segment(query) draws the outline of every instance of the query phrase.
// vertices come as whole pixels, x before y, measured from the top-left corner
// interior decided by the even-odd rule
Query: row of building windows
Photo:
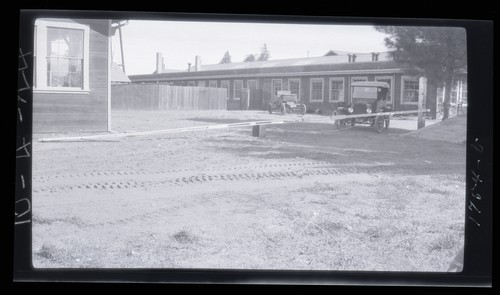
[[[419,81],[417,77],[403,76],[401,79],[402,90],[401,91],[401,103],[408,104],[413,104],[418,102],[419,90]],[[329,79],[329,93],[328,102],[340,102],[345,101],[345,77],[333,77]],[[300,100],[301,90],[301,79],[298,78],[288,79],[288,87],[285,87],[282,79],[271,79],[271,88],[274,95],[277,95],[279,91],[288,90],[293,94],[297,94]],[[310,102],[324,102],[324,92],[325,82],[324,78],[310,78]],[[455,86],[452,92],[452,97],[466,97],[467,93],[467,84],[460,81]],[[390,87],[389,96],[389,101],[391,101],[394,94],[394,81],[392,76],[376,76],[375,81],[388,83]],[[233,80],[233,97],[238,99],[241,95],[243,87],[243,80]],[[368,81],[368,77],[363,76],[359,77],[351,77],[350,83]],[[219,83],[221,88],[227,88],[229,98],[230,80],[223,80]],[[248,87],[251,89],[257,89],[257,80],[248,80]],[[210,80],[207,87],[217,87],[219,81],[215,80]],[[206,81],[199,81],[198,86],[206,87]],[[195,81],[188,81],[187,86],[196,86]]]
[[[331,102],[340,102],[345,100],[345,77],[334,77],[329,79],[329,96],[328,100]],[[286,89],[292,93],[297,95],[300,100],[301,92],[301,81],[298,77],[293,79],[288,79],[288,87],[284,87],[282,79],[272,79],[271,82],[272,91],[275,96],[281,91]],[[324,101],[324,78],[312,78],[310,81],[310,101],[315,102],[320,102]],[[239,98],[243,87],[243,80],[233,80],[233,98]],[[389,84],[391,88],[389,95],[389,101],[392,97],[393,77],[389,76],[380,76],[375,77],[375,81],[385,82]],[[228,80],[222,80],[219,87],[228,89],[228,96],[229,98],[230,81]],[[257,89],[257,80],[248,80],[247,87],[251,89]],[[351,82],[369,81],[367,77],[352,77]],[[216,80],[208,80],[208,87],[212,87],[217,88],[218,84]],[[186,86],[196,86],[196,81],[188,81]],[[205,87],[206,85],[206,81],[198,81],[198,86]],[[413,97],[411,93],[407,90],[407,98]]]

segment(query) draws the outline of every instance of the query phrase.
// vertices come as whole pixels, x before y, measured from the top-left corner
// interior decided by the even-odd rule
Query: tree
[[[252,62],[256,61],[256,55],[252,54],[250,54],[246,56],[244,60],[244,62]]]
[[[437,85],[441,85],[444,83],[446,90],[443,104],[444,110],[443,121],[449,117],[450,95],[454,76],[467,69],[466,42],[466,37],[465,30],[461,28],[443,27],[416,27],[376,26],[375,29],[388,35],[385,39],[385,45],[391,49],[395,49],[394,53],[396,60],[400,63],[408,65],[419,71],[423,71],[428,78]]]
[[[267,61],[270,57],[270,53],[268,49],[267,48],[267,44],[266,46],[265,42],[261,48],[261,52],[258,58],[256,59],[259,61]]]
[[[219,63],[220,64],[224,64],[231,63],[231,57],[229,53],[229,51],[226,51],[223,57]]]

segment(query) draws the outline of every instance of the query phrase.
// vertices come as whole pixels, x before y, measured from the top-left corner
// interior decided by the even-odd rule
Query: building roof
[[[342,55],[333,55],[317,57],[312,57],[288,59],[248,62],[241,62],[222,64],[202,65],[200,71],[226,70],[241,69],[264,68],[280,67],[297,66],[318,65],[348,63],[348,55],[344,54]],[[358,53],[356,56],[356,62],[365,62],[372,61],[372,53]],[[384,52],[379,54],[379,61],[386,61],[393,60],[390,52]]]
[[[348,55],[342,55],[300,58],[249,62],[241,62],[225,64],[202,65],[198,71],[182,71],[156,74],[136,75],[131,75],[130,79],[135,82],[161,81],[185,79],[188,78],[199,79],[203,79],[209,76],[214,77],[243,76],[247,75],[260,76],[285,75],[292,75],[305,72],[312,73],[319,71],[383,71],[388,69],[397,70],[400,66],[393,59],[391,52],[381,52],[378,57],[378,61],[372,61],[372,53],[356,53],[356,62],[349,62]]]

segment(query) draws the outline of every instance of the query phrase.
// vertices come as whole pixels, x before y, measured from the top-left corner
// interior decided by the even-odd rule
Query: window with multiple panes
[[[204,81],[198,81],[198,87],[206,87],[206,82]]]
[[[89,27],[82,24],[51,21],[41,19],[36,21],[35,29],[34,64],[34,79],[35,91],[89,91]]]
[[[310,97],[310,101],[323,101],[323,82],[324,82],[322,78],[313,78],[312,80],[311,78]]]
[[[388,96],[388,101],[392,101],[393,91],[393,78],[390,76],[378,76],[380,77],[375,77],[375,81],[388,83],[390,87],[389,89]]]
[[[234,99],[240,99],[242,97],[243,81],[244,80],[234,80],[234,89],[233,87],[234,95]]]
[[[300,79],[289,79],[289,90],[292,94],[296,94],[298,99],[300,100]]]
[[[216,80],[213,80],[209,81],[209,87],[217,88],[217,81]]]
[[[419,81],[417,77],[402,77],[402,94],[401,99],[403,104],[409,104],[418,103],[418,99],[419,93],[418,94],[419,86]]]
[[[84,34],[83,30],[47,27],[47,85],[50,87],[74,87],[83,88],[83,40]]]
[[[281,91],[282,89],[282,80],[280,79],[273,79],[272,82],[272,87],[273,95],[276,96],[277,96],[278,91]]]
[[[453,82],[453,85],[451,94],[450,101],[454,103],[457,102],[462,102],[467,101],[467,84],[466,79],[460,79]]]
[[[221,82],[221,88],[225,88],[227,93],[227,98],[229,98],[229,86],[230,88],[229,82],[228,80],[224,80],[222,81]]]
[[[188,81],[187,86],[195,86],[195,82],[193,81]]]
[[[330,78],[330,94],[329,101],[333,102],[344,101],[344,78]]]

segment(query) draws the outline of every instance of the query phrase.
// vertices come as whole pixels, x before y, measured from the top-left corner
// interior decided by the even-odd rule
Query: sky
[[[334,50],[365,53],[387,51],[384,42],[385,35],[375,30],[372,26],[358,25],[344,25],[316,24],[312,25],[298,24],[261,23],[211,22],[177,21],[150,21],[130,20],[128,24],[122,28],[122,37],[126,71],[127,75],[142,74],[149,74],[155,71],[156,61],[156,53],[161,52],[164,58],[165,68],[170,69],[186,70],[188,62],[194,65],[195,55],[201,56],[202,64],[215,64],[219,63],[225,52],[229,51],[233,62],[242,62],[247,55],[260,53],[261,48],[265,42],[270,53],[270,60],[322,56],[330,50]],[[121,59],[119,45],[118,33],[113,39],[113,59],[119,63]]]

